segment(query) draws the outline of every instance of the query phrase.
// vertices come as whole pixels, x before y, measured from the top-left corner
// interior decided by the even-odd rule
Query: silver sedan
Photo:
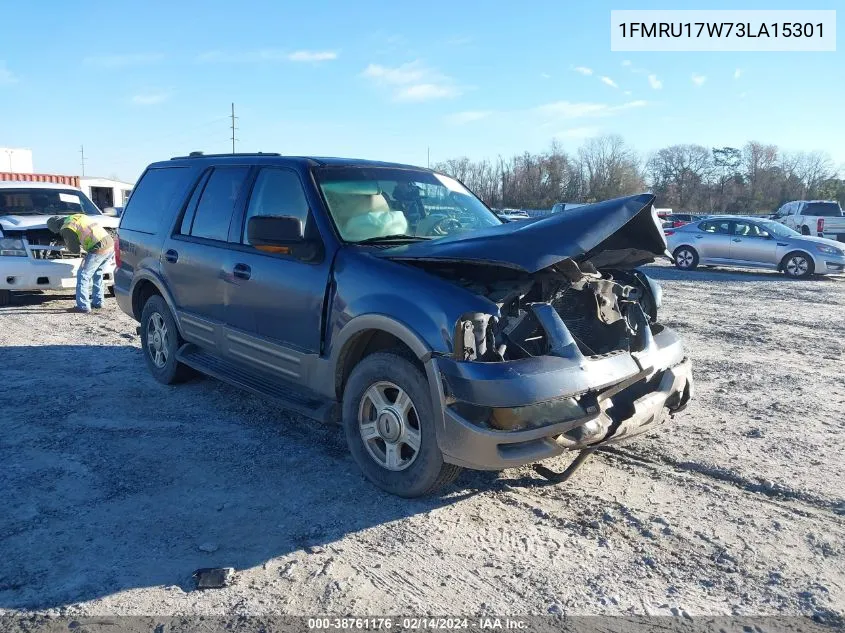
[[[781,271],[789,277],[804,278],[814,274],[832,274],[845,272],[845,243],[817,237],[805,236],[779,223],[767,219],[733,216],[715,216],[677,228],[665,230],[669,250],[677,267],[690,270],[699,265],[721,265],[772,269]]]

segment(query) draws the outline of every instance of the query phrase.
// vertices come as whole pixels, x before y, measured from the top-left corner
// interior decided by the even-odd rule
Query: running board
[[[337,422],[336,403],[314,392],[279,378],[251,370],[238,363],[224,359],[209,353],[192,344],[185,344],[177,351],[177,360],[199,372],[273,401],[284,408],[321,422]]]

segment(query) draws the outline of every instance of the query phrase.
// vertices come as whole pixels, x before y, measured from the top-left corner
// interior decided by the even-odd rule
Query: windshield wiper
[[[384,241],[403,241],[426,240],[431,238],[404,234],[391,234],[384,236],[377,236],[354,242],[356,244],[361,244],[376,243]]]

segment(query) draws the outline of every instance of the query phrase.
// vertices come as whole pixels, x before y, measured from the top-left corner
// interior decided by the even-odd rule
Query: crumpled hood
[[[568,258],[581,262],[588,261],[597,267],[634,267],[653,261],[655,257],[666,255],[666,240],[659,220],[653,209],[654,195],[640,194],[587,205],[534,220],[525,220],[433,240],[392,247],[374,254],[378,256],[401,261],[468,262],[507,267],[530,273],[536,272]]]
[[[4,215],[0,216],[0,230],[21,231],[47,228],[47,220],[55,214],[40,214],[36,215]],[[109,228],[117,228],[120,219],[105,215],[101,216],[89,216],[95,218],[102,227]]]

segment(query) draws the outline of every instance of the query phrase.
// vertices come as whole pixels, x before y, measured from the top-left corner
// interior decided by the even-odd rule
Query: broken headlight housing
[[[23,240],[10,238],[0,238],[0,256],[27,257],[27,252],[25,248]]]

